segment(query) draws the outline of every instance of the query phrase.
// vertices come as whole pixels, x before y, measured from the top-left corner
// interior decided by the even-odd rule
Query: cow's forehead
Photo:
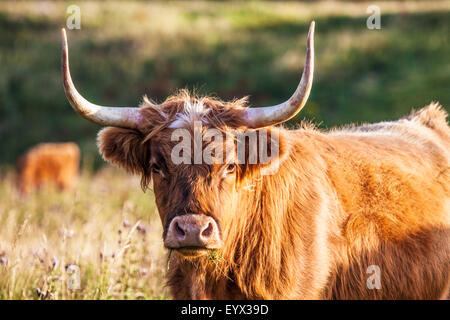
[[[203,124],[208,124],[208,120],[204,117],[209,113],[210,113],[212,109],[200,99],[192,100],[186,99],[183,104],[183,106],[180,111],[176,114],[175,119],[172,123],[169,124],[168,128],[174,128],[172,129],[189,127],[197,121],[201,122]]]
[[[238,130],[245,130],[246,124],[244,113],[247,108],[246,103],[246,98],[226,102],[210,97],[195,97],[189,96],[185,91],[180,94],[170,97],[164,102],[160,104],[153,103],[144,96],[144,100],[141,106],[142,113],[145,120],[142,131],[146,136],[145,141],[151,139],[157,143],[161,142],[168,147],[173,145],[173,141],[180,141],[172,136],[188,131],[192,135],[198,133],[207,140],[212,140],[207,137],[213,135],[219,132],[226,136],[229,131]]]

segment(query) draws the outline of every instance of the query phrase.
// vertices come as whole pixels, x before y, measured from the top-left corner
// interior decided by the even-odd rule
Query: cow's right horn
[[[313,21],[310,26],[307,42],[306,62],[300,82],[294,94],[286,101],[277,105],[258,108],[250,108],[245,111],[245,116],[248,127],[253,128],[259,128],[284,122],[295,116],[304,106],[309,96],[312,85],[314,69],[314,32],[315,22]]]
[[[62,76],[63,84],[66,96],[69,102],[75,111],[86,119],[103,126],[109,126],[138,129],[141,118],[140,109],[135,107],[111,107],[95,105],[91,103],[78,93],[72,81],[69,68],[69,58],[66,32],[63,27],[62,32]]]

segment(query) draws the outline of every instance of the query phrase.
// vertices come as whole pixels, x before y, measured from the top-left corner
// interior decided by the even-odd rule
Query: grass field
[[[168,298],[168,293],[164,286],[164,277],[167,265],[167,261],[162,242],[162,230],[159,218],[154,206],[153,194],[149,191],[144,194],[139,186],[139,178],[128,176],[117,169],[107,168],[92,176],[88,171],[84,171],[76,188],[71,192],[60,193],[55,190],[45,190],[22,198],[12,184],[14,179],[11,173],[3,177],[0,183],[0,299],[159,299]],[[80,290],[70,290],[67,282],[76,283],[70,279],[73,266],[79,267]]]
[[[304,117],[313,119],[323,127],[348,123],[395,119],[434,100],[440,101],[448,111],[450,104],[450,27],[450,1],[375,1],[381,8],[382,30],[366,29],[366,8],[371,2],[352,1],[288,2],[113,2],[80,1],[82,29],[68,32],[72,74],[75,84],[86,97],[99,104],[136,105],[145,93],[159,102],[179,88],[196,88],[201,93],[213,93],[224,99],[249,95],[253,105],[273,104],[287,98],[298,83],[304,61],[307,28],[313,18],[316,22],[316,71],[312,94],[304,111],[288,123],[293,126]],[[66,7],[73,2],[1,1],[0,6],[0,230],[0,299],[165,299],[170,297],[164,285],[164,276],[167,266],[167,254],[162,245],[162,229],[151,191],[141,192],[138,178],[108,167],[95,171],[103,164],[96,150],[95,137],[99,127],[81,119],[68,105],[63,92],[60,77],[60,28],[65,25]],[[62,194],[50,189],[23,198],[17,193],[11,168],[17,156],[31,146],[43,141],[77,141],[86,160],[76,189]],[[69,272],[74,266],[80,269],[81,290],[68,289]]]

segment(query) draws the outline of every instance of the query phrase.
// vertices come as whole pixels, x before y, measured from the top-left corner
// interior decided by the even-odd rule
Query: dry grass
[[[159,218],[155,209],[152,192],[143,193],[139,186],[139,179],[108,167],[93,175],[84,171],[75,190],[63,193],[52,190],[44,190],[22,199],[14,188],[12,173],[7,173],[0,183],[0,299],[161,299],[168,298],[167,290],[164,286],[164,278],[167,256],[162,244],[161,236],[162,232]],[[81,289],[76,291],[67,288],[71,266],[78,266],[80,271]]]

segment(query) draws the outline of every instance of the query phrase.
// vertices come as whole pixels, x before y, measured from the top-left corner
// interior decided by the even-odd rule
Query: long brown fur
[[[221,168],[214,165],[174,165],[170,163],[170,152],[174,144],[170,139],[172,130],[169,125],[182,110],[185,100],[201,99],[210,110],[205,126],[219,129],[224,132],[231,130],[247,130],[241,114],[246,107],[245,99],[227,103],[211,98],[195,98],[184,91],[158,106],[145,100],[141,109],[147,125],[140,131],[107,127],[99,133],[98,146],[105,159],[130,171],[141,173],[144,188],[152,181],[160,216],[165,230],[174,216],[188,212],[211,215],[218,222],[225,245],[215,257],[205,256],[189,259],[177,254],[171,255],[168,285],[176,299],[430,299],[447,298],[450,280],[450,129],[446,121],[447,113],[437,104],[432,104],[398,121],[352,127],[324,132],[307,125],[295,130],[271,127],[266,130],[280,137],[280,167],[275,175],[261,175],[258,165],[240,165],[232,182],[214,182]],[[381,289],[369,289],[367,268],[372,265],[380,266]],[[166,173],[166,177],[155,177],[150,170],[150,163],[158,163]]]

